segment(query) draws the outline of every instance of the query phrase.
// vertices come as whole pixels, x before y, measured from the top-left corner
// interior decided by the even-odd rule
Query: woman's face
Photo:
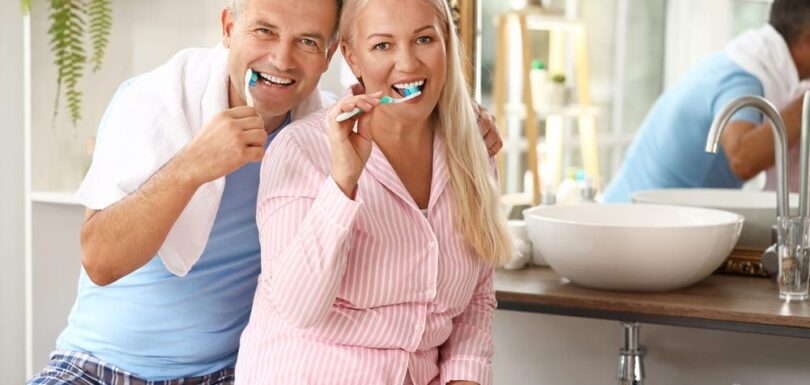
[[[382,90],[384,95],[402,99],[405,89],[415,85],[422,91],[421,95],[405,103],[386,105],[376,110],[374,114],[383,114],[404,123],[414,123],[427,119],[436,106],[445,82],[447,63],[445,36],[440,27],[439,21],[432,8],[422,0],[371,0],[357,17],[348,47],[344,45],[344,55],[352,70],[356,76],[362,78],[368,93]]]

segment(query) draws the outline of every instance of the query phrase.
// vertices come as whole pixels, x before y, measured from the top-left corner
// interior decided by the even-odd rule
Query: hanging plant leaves
[[[82,92],[76,87],[83,73],[86,59],[82,38],[84,34],[84,20],[86,5],[82,0],[51,0],[51,11],[50,16],[51,26],[48,32],[51,36],[51,49],[54,55],[54,62],[58,68],[57,85],[57,91],[54,112],[54,119],[57,115],[62,89],[64,88],[65,96],[69,113],[74,127],[81,118],[81,104]]]
[[[84,73],[85,63],[91,63],[94,72],[99,70],[108,45],[112,24],[112,11],[111,0],[48,0],[50,4],[50,11],[49,18],[51,23],[48,33],[50,37],[50,45],[57,71],[57,87],[53,115],[54,121],[58,114],[63,89],[67,104],[67,108],[74,127],[81,118],[81,105],[82,93],[78,88],[78,83]],[[33,0],[20,0],[20,4],[23,14],[28,16],[31,12]],[[88,59],[84,49],[86,29],[89,34],[90,43],[92,47],[92,56]],[[85,22],[86,17],[90,22]]]
[[[99,70],[109,41],[108,37],[110,33],[112,24],[112,8],[109,0],[89,0],[88,8],[89,22],[89,35],[93,50],[90,60],[94,72]]]
[[[23,9],[23,14],[26,15],[30,14],[32,4],[32,0],[20,0],[22,11]]]

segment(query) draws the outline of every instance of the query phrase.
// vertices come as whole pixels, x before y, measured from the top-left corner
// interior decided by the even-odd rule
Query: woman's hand
[[[380,104],[381,91],[372,94],[354,95],[348,96],[336,103],[329,113],[327,118],[330,126],[329,133],[329,138],[331,150],[332,165],[331,176],[347,197],[353,198],[359,178],[371,153],[372,145],[372,135],[370,125],[371,110]],[[352,111],[356,108],[362,109],[363,113],[339,123],[335,120],[340,113]],[[353,130],[356,123],[357,131]]]

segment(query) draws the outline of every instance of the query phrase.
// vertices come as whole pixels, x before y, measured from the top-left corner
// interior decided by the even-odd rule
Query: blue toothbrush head
[[[251,87],[255,87],[257,83],[258,78],[258,74],[254,71],[252,69],[248,69],[251,74],[249,84]]]
[[[404,96],[409,96],[418,92],[420,92],[420,91],[419,87],[415,86],[409,88],[404,91]]]

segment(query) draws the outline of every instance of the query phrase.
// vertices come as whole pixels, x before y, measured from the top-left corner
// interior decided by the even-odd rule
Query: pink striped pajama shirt
[[[467,380],[489,385],[492,381],[492,322],[495,305],[492,267],[477,258],[460,233],[454,230],[449,180],[443,145],[438,138],[434,140],[432,185],[426,218],[420,211],[379,148],[375,146],[358,185],[355,200],[347,199],[330,176],[330,151],[327,132],[326,110],[290,124],[278,135],[267,152],[262,165],[257,216],[262,252],[262,269],[249,324],[242,335],[235,382],[241,385],[280,384],[382,384],[399,385],[409,380],[417,385],[444,384],[452,380]]]

